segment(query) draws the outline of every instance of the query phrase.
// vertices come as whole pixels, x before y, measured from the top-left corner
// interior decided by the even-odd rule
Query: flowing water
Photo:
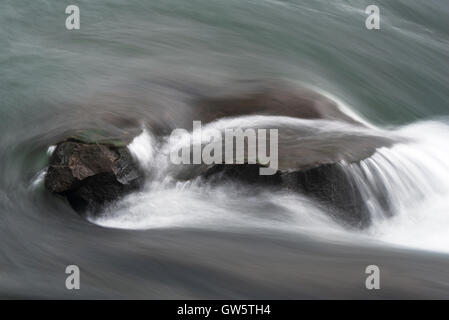
[[[445,0],[411,1],[371,1],[183,0],[77,1],[81,14],[81,30],[65,30],[65,3],[54,0],[3,0],[0,6],[0,164],[0,297],[13,298],[328,298],[449,298],[449,281],[449,109],[449,3]],[[378,139],[393,139],[393,146],[379,147],[373,155],[359,163],[342,162],[345,173],[355,181],[368,206],[373,224],[367,229],[354,230],[335,220],[320,204],[302,194],[283,190],[261,189],[230,183],[211,185],[198,179],[176,180],[177,170],[165,157],[174,146],[167,138],[172,128],[190,128],[197,115],[193,101],[199,97],[235,92],[253,81],[280,80],[310,87],[337,101],[341,109],[366,123],[366,128],[336,121],[298,119],[282,116],[250,116],[221,119],[206,125],[205,129],[232,127],[275,127],[301,138],[295,144],[324,157],[333,142],[343,142],[348,153],[357,141],[367,144]],[[52,145],[77,129],[101,128],[120,136],[135,137],[128,146],[149,175],[144,188],[112,206],[99,218],[82,219],[61,199],[48,193],[42,185]],[[65,268],[72,263],[81,268],[81,290],[71,292],[65,288]],[[365,267],[375,263],[381,270],[381,290],[369,291],[365,289]],[[370,31],[365,28],[365,8],[372,3],[380,6],[381,30]]]

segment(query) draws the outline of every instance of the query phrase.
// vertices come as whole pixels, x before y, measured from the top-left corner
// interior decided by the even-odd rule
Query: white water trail
[[[230,228],[243,227],[281,229],[327,236],[344,233],[344,229],[334,221],[313,201],[299,194],[293,193],[266,191],[254,193],[252,188],[235,184],[225,184],[219,187],[212,187],[198,179],[187,182],[179,182],[173,177],[181,170],[189,170],[188,166],[183,168],[170,162],[170,153],[192,143],[195,132],[186,132],[173,142],[166,136],[159,144],[148,130],[144,129],[142,133],[133,140],[129,148],[143,168],[152,173],[150,180],[141,192],[130,195],[110,209],[101,217],[93,222],[103,226],[128,229],[142,229],[176,227]],[[336,135],[347,134],[361,135],[369,133],[373,135],[373,131],[339,122],[320,120],[307,120],[276,116],[245,116],[243,117],[221,119],[205,125],[201,129],[203,138],[211,135],[213,130],[223,131],[228,128],[249,128],[284,127],[297,128],[305,136],[315,136],[334,131]],[[202,143],[210,142],[207,138]]]
[[[170,175],[172,167],[168,158],[170,151],[191,141],[192,131],[174,144],[169,144],[168,139],[158,145],[147,129],[130,144],[130,149],[144,167],[160,173],[141,192],[128,196],[94,223],[109,227],[132,229],[142,229],[176,227],[194,227],[214,229],[249,227],[259,229],[269,228],[303,233],[334,240],[343,239],[371,239],[386,244],[436,251],[449,252],[449,160],[449,125],[441,121],[426,121],[391,130],[367,129],[337,122],[306,120],[281,117],[249,116],[230,119],[222,119],[204,126],[202,130],[222,129],[230,127],[297,126],[304,132],[308,132],[317,139],[326,139],[325,133],[381,136],[397,137],[399,142],[390,147],[379,148],[375,154],[359,163],[343,164],[348,174],[352,176],[369,208],[373,224],[369,229],[358,232],[346,230],[332,219],[312,200],[295,193],[265,191],[260,193],[254,193],[247,187],[230,184],[225,184],[219,187],[212,187],[198,180],[179,182]]]
[[[128,146],[128,148],[133,156],[135,157],[144,170],[149,170],[153,166],[153,162],[155,155],[155,140],[152,134],[148,130],[148,129],[144,127],[141,134],[135,137],[132,141]]]
[[[370,235],[377,239],[397,245],[429,250],[449,252],[449,126],[445,123],[434,121],[428,121],[407,126],[398,130],[398,134],[408,138],[411,142],[398,144],[389,149],[383,148],[370,158],[360,163],[366,178],[359,186],[365,191],[367,196],[366,200],[373,204],[372,209],[373,225],[369,231]],[[388,217],[381,215],[382,209],[374,200],[374,194],[378,188],[383,187],[390,203],[392,216]]]

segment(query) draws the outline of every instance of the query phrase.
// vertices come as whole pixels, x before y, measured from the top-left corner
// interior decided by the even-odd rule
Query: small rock
[[[65,196],[74,210],[81,214],[88,212],[97,214],[107,205],[140,187],[143,180],[143,174],[138,165],[131,155],[127,147],[101,143],[95,144],[71,138],[65,141],[58,143],[51,157],[45,180],[45,186],[50,192]]]

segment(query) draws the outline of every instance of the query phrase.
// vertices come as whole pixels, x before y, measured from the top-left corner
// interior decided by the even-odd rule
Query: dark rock
[[[260,175],[259,172],[260,167],[263,167],[259,164],[217,164],[208,169],[204,174],[203,177],[210,182],[221,182],[226,179],[233,180],[237,180],[244,183],[250,184],[254,184],[266,186],[280,186],[282,183],[282,179],[280,171],[277,172],[273,175]]]
[[[329,211],[335,219],[353,227],[362,228],[370,225],[370,215],[368,205],[353,177],[345,171],[342,162],[356,164],[374,154],[378,148],[391,146],[395,141],[393,137],[386,137],[375,130],[369,128],[341,110],[336,102],[321,94],[305,88],[269,87],[251,90],[243,93],[204,98],[196,103],[202,121],[213,121],[219,118],[249,115],[267,115],[284,116],[312,120],[327,120],[327,123],[317,121],[303,126],[298,125],[289,127],[285,125],[279,128],[278,155],[278,172],[272,176],[259,176],[259,165],[215,165],[200,174],[211,182],[215,183],[226,178],[253,185],[271,185],[298,191],[315,200]],[[376,200],[388,210],[388,204],[381,192]]]
[[[282,174],[284,184],[289,188],[300,192],[314,199],[323,206],[325,206],[334,218],[352,227],[363,228],[369,226],[370,222],[370,214],[366,202],[361,193],[352,176],[346,172],[340,164],[337,163],[333,164],[328,164],[304,170],[289,172]]]
[[[45,180],[45,186],[51,192],[65,196],[75,211],[82,214],[89,212],[97,214],[107,205],[140,187],[143,180],[143,174],[135,161],[126,147],[107,144],[95,144],[71,138],[58,144],[51,157]]]
[[[231,180],[241,182],[255,186],[273,186],[293,190],[306,195],[315,200],[321,205],[326,208],[334,219],[348,226],[358,228],[364,228],[370,225],[370,214],[366,203],[353,178],[347,174],[340,164],[337,163],[333,164],[328,164],[304,170],[290,171],[278,171],[273,175],[259,175],[259,171],[260,165],[256,164],[227,164],[214,165],[205,172],[203,176],[209,183],[220,183],[227,180]]]
[[[284,86],[255,88],[247,92],[236,94],[230,94],[225,96],[202,98],[194,102],[200,119],[205,122],[209,122],[224,117],[234,117],[248,115],[265,115],[286,116],[305,119],[323,119],[343,121],[354,124],[361,125],[361,123],[340,110],[337,103],[323,95],[309,89],[296,87],[292,88],[284,84]]]
[[[194,102],[197,118],[204,122],[214,121],[221,118],[255,115],[272,116],[284,116],[293,118],[311,120],[303,123],[284,123],[280,127],[274,119],[272,124],[268,124],[265,129],[275,128],[279,130],[278,145],[279,170],[300,170],[326,164],[333,164],[343,161],[349,163],[353,163],[370,157],[378,148],[390,146],[396,142],[396,138],[386,135],[366,126],[361,122],[345,112],[338,103],[323,95],[310,89],[298,87],[294,87],[284,84],[280,86],[273,86],[269,85],[257,87],[242,92],[232,93],[199,99]],[[248,123],[247,128],[256,128],[255,124]]]

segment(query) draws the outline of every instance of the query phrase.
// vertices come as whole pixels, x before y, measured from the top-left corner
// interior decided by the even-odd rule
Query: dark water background
[[[421,187],[425,183],[438,185],[438,178],[448,181],[447,155],[449,99],[449,27],[449,4],[446,0],[398,1],[302,1],[250,0],[76,1],[81,11],[81,30],[68,32],[65,28],[65,8],[70,1],[2,0],[0,8],[0,297],[78,298],[83,297],[196,298],[449,298],[449,239],[444,231],[449,228],[446,184],[441,183],[441,197],[434,198],[432,189]],[[126,212],[137,214],[137,221],[127,221],[126,228],[140,230],[105,228],[81,219],[61,200],[46,193],[42,185],[48,147],[73,130],[87,128],[104,128],[121,135],[137,135],[142,122],[162,131],[185,125],[185,119],[195,118],[195,110],[188,104],[191,98],[202,94],[238,88],[240,82],[249,79],[281,79],[313,86],[331,95],[368,121],[383,129],[403,132],[408,137],[425,139],[405,150],[398,150],[401,156],[428,155],[434,160],[418,158],[407,174],[424,195],[417,200],[418,215],[404,216],[392,223],[382,222],[364,234],[347,231],[321,217],[305,198],[287,195],[250,199],[236,196],[226,188],[218,190],[164,188],[154,196],[128,199]],[[381,290],[374,292],[365,290],[365,266],[379,264],[382,273]],[[65,289],[65,266],[76,263],[81,269],[81,291],[73,292]],[[367,31],[364,25],[366,5],[378,4],[381,11],[381,31]],[[123,227],[123,218],[102,225]],[[407,203],[398,190],[398,203]],[[299,228],[286,228],[293,223]]]

